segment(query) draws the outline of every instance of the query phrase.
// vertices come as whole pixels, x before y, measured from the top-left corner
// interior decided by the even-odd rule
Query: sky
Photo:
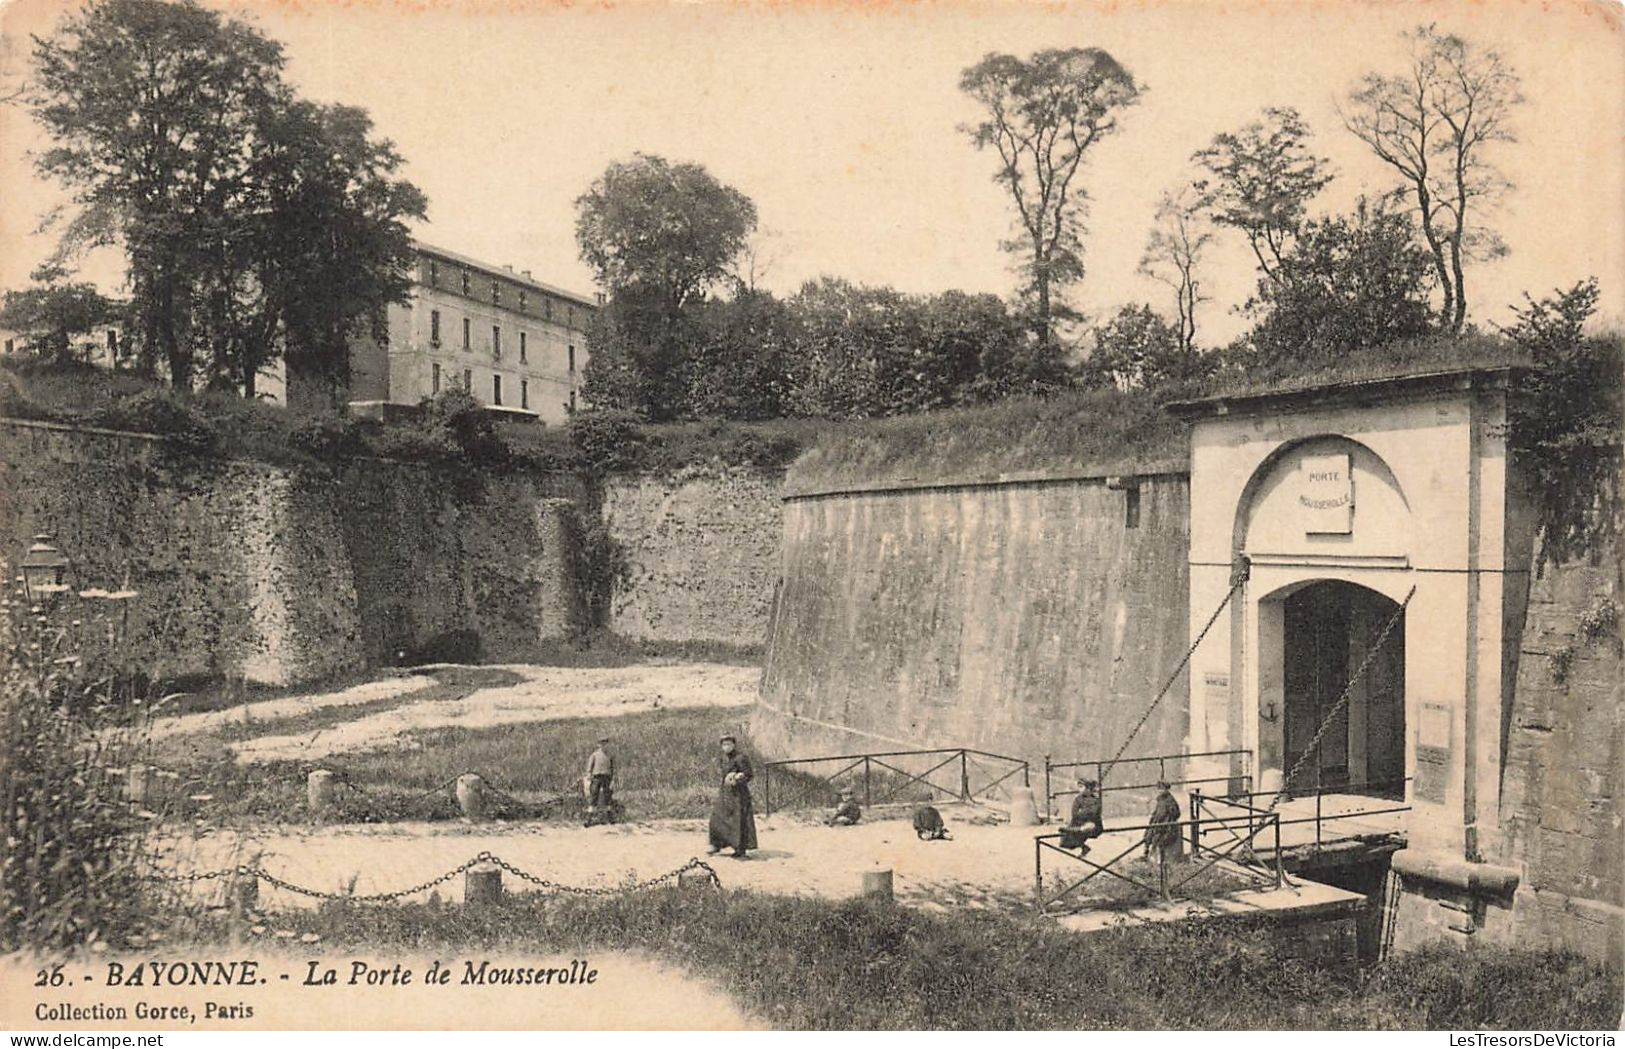
[[[1190,154],[1274,104],[1298,107],[1337,175],[1312,210],[1334,213],[1392,185],[1391,175],[1342,126],[1336,104],[1366,71],[1398,71],[1405,57],[1400,32],[1425,20],[1500,50],[1520,76],[1526,100],[1513,121],[1518,138],[1492,154],[1516,187],[1492,219],[1510,253],[1468,271],[1471,318],[1484,325],[1510,321],[1508,306],[1594,274],[1601,280],[1606,318],[1625,318],[1625,37],[1620,6],[1575,0],[1438,2],[940,2],[613,3],[473,0],[261,0],[255,3],[209,1],[285,44],[288,78],[307,98],[363,106],[407,159],[404,173],[429,195],[429,221],[415,232],[428,241],[583,293],[594,284],[573,243],[575,201],[607,165],[639,151],[700,164],[753,199],[760,215],[761,284],[783,295],[820,274],[925,293],[953,289],[1010,295],[1018,279],[1000,244],[1015,232],[1013,207],[993,179],[995,157],[975,150],[962,129],[978,112],[957,87],[960,72],[992,50],[1024,55],[1045,47],[1094,46],[1110,51],[1145,89],[1140,103],[1122,114],[1120,131],[1093,149],[1082,177],[1091,199],[1084,244],[1087,273],[1072,300],[1096,316],[1140,300],[1171,313],[1171,292],[1136,272],[1159,195],[1191,180]],[[36,178],[27,155],[46,143],[23,109],[0,106],[0,288],[20,287],[53,242],[33,231],[62,191]],[[1198,315],[1200,342],[1222,343],[1248,326],[1237,310],[1257,276],[1240,234],[1222,230],[1201,272],[1209,301]],[[0,92],[27,77],[29,34],[44,32],[74,5],[56,0],[9,0],[0,11]],[[85,261],[84,275],[116,290],[121,260],[107,255]]]

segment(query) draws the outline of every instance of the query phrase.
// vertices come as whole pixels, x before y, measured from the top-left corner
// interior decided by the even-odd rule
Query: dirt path
[[[422,673],[373,682],[329,694],[295,697],[251,705],[250,714],[257,723],[294,717],[328,707],[353,705],[401,695],[407,702],[313,733],[263,735],[230,746],[241,763],[283,760],[313,760],[337,754],[392,748],[411,730],[452,726],[475,729],[569,718],[621,716],[668,708],[740,706],[754,701],[760,677],[760,668],[710,663],[647,663],[625,668],[568,668],[527,665],[497,665],[489,668],[513,672],[522,679],[515,684],[479,689],[460,698],[411,703],[409,694],[434,685],[435,679]],[[212,731],[228,721],[240,720],[244,713],[238,709],[177,717],[157,722],[154,736]]]
[[[425,882],[486,850],[540,877],[576,887],[607,887],[672,871],[696,856],[711,863],[727,887],[840,899],[859,893],[865,871],[892,869],[898,898],[930,907],[986,905],[1030,898],[1033,878],[1032,828],[1010,827],[982,808],[951,805],[941,807],[955,837],[951,842],[920,842],[906,818],[882,819],[847,828],[830,828],[798,816],[777,815],[757,820],[762,848],[746,860],[707,856],[705,822],[698,820],[655,821],[588,828],[532,823],[502,824],[426,823],[324,828],[271,827],[259,833],[222,831],[201,839],[170,839],[164,846],[167,867],[184,872],[253,863],[300,886],[326,892],[352,891],[360,895],[392,891]],[[316,900],[263,885],[261,900],[272,909],[314,906]],[[463,885],[460,877],[438,887],[442,899],[461,900]],[[517,891],[527,887],[510,877],[508,886]]]

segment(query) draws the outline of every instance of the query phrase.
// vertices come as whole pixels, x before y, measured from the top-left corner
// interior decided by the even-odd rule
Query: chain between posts
[[[447,882],[481,864],[489,863],[545,891],[589,897],[610,897],[631,894],[651,889],[691,871],[703,871],[713,889],[721,890],[721,879],[714,868],[696,857],[680,867],[666,873],[626,885],[613,887],[588,887],[564,885],[530,873],[488,851],[483,851],[474,857],[434,878],[408,888],[382,893],[359,895],[310,889],[285,880],[256,865],[243,865],[211,871],[182,874],[154,873],[144,875],[145,880],[189,884],[230,877],[254,877],[282,890],[319,900],[371,903],[391,902],[429,890]]]

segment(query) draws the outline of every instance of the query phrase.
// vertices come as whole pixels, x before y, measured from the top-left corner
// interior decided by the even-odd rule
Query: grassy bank
[[[483,949],[543,953],[621,949],[646,951],[727,988],[745,1008],[777,1027],[797,1029],[1157,1029],[1612,1029],[1620,1022],[1620,975],[1566,954],[1485,948],[1466,954],[1450,948],[1412,953],[1363,972],[1301,961],[1262,931],[1225,922],[1139,927],[1080,936],[1033,916],[988,912],[936,914],[860,901],[833,902],[730,891],[722,894],[665,890],[603,900],[518,897],[489,909],[418,905],[375,907],[341,905],[277,918],[276,928],[318,933],[325,949]]]
[[[503,819],[575,819],[579,814],[579,782],[586,759],[601,735],[609,735],[618,764],[616,794],[632,819],[683,818],[705,816],[713,797],[718,735],[730,731],[748,744],[749,707],[665,709],[625,716],[559,719],[478,729],[434,728],[407,731],[403,746],[336,756],[314,762],[278,761],[239,765],[227,744],[269,736],[313,735],[366,715],[426,702],[459,699],[477,687],[498,687],[516,681],[513,674],[490,667],[435,671],[437,683],[428,689],[364,704],[324,709],[286,719],[233,721],[216,733],[167,739],[153,752],[154,763],[179,773],[186,789],[166,806],[165,816],[227,822],[307,822],[313,819],[305,803],[306,774],[317,765],[338,773],[344,782],[331,823],[454,819],[461,814],[450,791],[441,788],[463,773],[477,772],[498,791],[493,815]]]

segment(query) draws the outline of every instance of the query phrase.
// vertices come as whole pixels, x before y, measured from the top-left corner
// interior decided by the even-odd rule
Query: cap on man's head
[[[840,797],[849,797],[854,795],[854,792],[852,788],[843,788],[838,791]]]
[[[1082,786],[1088,788],[1092,788],[1097,786],[1097,780],[1090,778],[1078,777],[1078,783]]]
[[[737,742],[736,737],[732,735],[721,735],[719,742]]]
[[[1170,790],[1170,782],[1163,780],[1159,780],[1157,785],[1160,790]]]
[[[598,742],[602,744],[607,743],[611,741],[611,737],[606,735],[598,737]]]

